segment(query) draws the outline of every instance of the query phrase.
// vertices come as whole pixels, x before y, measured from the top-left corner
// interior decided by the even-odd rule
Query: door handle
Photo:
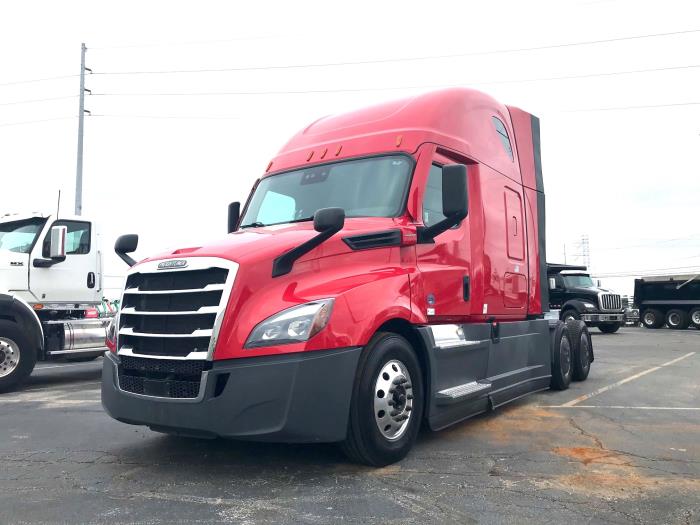
[[[96,281],[94,272],[89,272],[87,275],[87,287],[91,289],[95,287],[95,285]]]

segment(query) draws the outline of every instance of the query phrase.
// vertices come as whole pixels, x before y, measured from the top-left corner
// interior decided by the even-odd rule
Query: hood
[[[580,295],[586,295],[593,296],[597,297],[599,293],[615,293],[614,291],[597,287],[575,287],[571,288],[567,288],[567,292],[568,292]]]
[[[28,276],[29,254],[14,252],[0,249],[0,292],[5,292],[11,290],[24,290],[28,289]]]
[[[181,248],[157,254],[140,262],[182,257],[217,257],[230,260],[242,265],[263,263],[272,265],[273,259],[319,234],[314,230],[312,221],[306,222],[281,224],[257,228],[246,228],[230,234],[222,240],[200,246]],[[345,221],[344,229],[299,259],[299,261],[306,261],[352,251],[342,239],[344,237],[399,228],[405,222],[401,219],[385,218],[350,218]]]

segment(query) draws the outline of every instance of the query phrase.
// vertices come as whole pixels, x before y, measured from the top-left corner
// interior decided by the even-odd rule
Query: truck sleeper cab
[[[544,229],[544,196],[540,163],[538,119],[521,110],[501,105],[487,95],[468,89],[449,89],[317,121],[289,140],[256,183],[239,219],[237,204],[230,206],[230,236],[217,244],[179,249],[141,261],[129,270],[118,320],[103,369],[102,397],[105,410],[117,420],[175,434],[288,442],[340,442],[352,460],[383,466],[407,455],[423,420],[435,431],[545,387],[566,388],[572,379],[586,379],[592,358],[592,346],[584,323],[544,319],[548,305]],[[136,248],[136,238],[118,241],[117,251],[124,257]]]

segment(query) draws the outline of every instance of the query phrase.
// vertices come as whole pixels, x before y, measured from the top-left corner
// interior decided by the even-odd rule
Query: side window
[[[442,212],[442,167],[433,163],[430,169],[429,175],[423,200],[423,221],[425,226],[431,226],[439,222],[445,218]],[[454,229],[459,228],[459,223],[451,228]]]
[[[423,221],[425,226],[431,226],[446,218],[442,213],[442,167],[433,164],[430,169],[428,180],[424,196],[423,205]]]
[[[295,219],[296,203],[295,199],[287,195],[271,191],[268,191],[265,195],[263,202],[261,204],[256,221],[266,224],[271,224],[287,222]]]
[[[89,222],[77,221],[55,221],[52,226],[67,226],[66,243],[66,255],[73,255],[88,254],[90,251],[91,227]],[[50,257],[50,231],[44,239],[42,249],[42,257]]]
[[[499,137],[506,152],[511,160],[512,162],[514,159],[512,148],[508,134],[505,126],[501,120],[494,116],[492,119]]]

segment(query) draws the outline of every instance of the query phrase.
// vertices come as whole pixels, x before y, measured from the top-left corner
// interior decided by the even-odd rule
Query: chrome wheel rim
[[[655,318],[654,314],[648,313],[646,313],[643,319],[645,324],[649,325],[653,325],[654,324],[656,319]]]
[[[410,375],[406,367],[400,360],[390,360],[380,370],[375,383],[373,404],[375,421],[382,436],[389,441],[394,441],[400,439],[407,429],[411,418],[413,406],[413,392]]]
[[[569,314],[565,317],[564,321],[567,322],[572,320],[576,320],[576,319],[573,315]]]
[[[563,376],[567,376],[570,372],[571,366],[571,349],[569,341],[567,337],[563,337],[560,344],[560,365],[561,371]]]
[[[668,324],[672,326],[678,326],[680,323],[680,315],[676,313],[672,313],[672,314],[668,316]]]
[[[693,324],[698,325],[700,325],[700,310],[695,310],[697,311],[694,311],[691,317]]]
[[[20,354],[19,347],[16,342],[8,338],[0,337],[0,378],[3,378],[13,373],[19,365],[20,359]]]

